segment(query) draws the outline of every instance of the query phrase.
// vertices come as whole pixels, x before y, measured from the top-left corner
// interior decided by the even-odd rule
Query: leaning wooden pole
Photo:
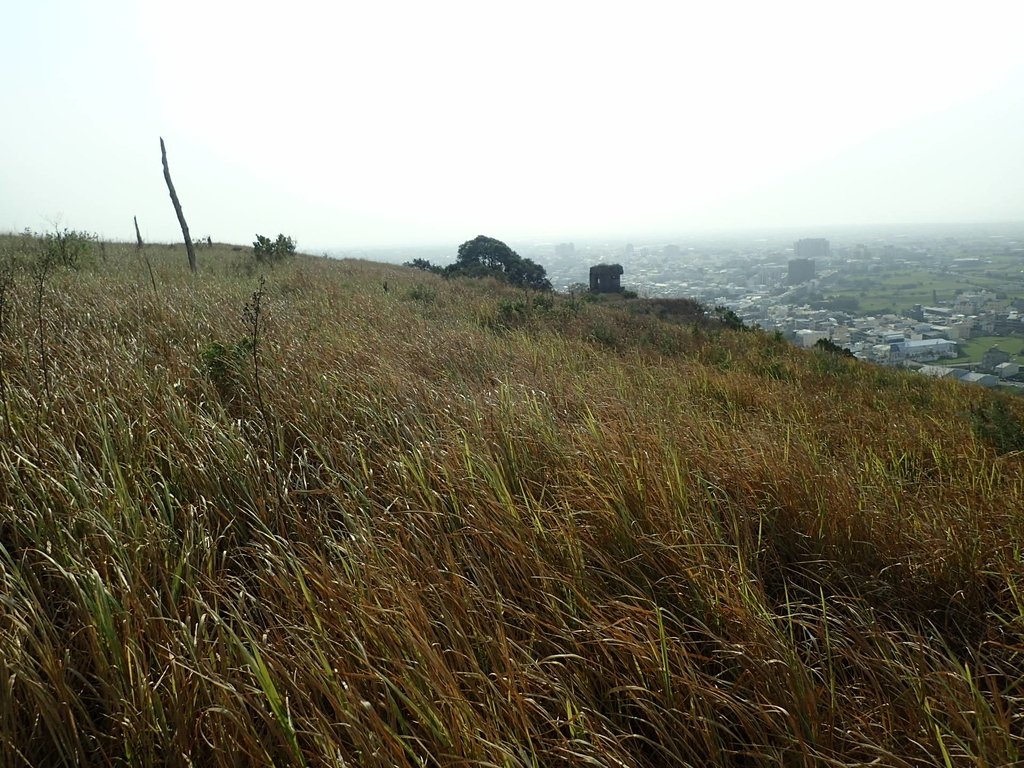
[[[183,213],[171,179],[167,159],[164,141],[161,136],[160,143],[164,177],[168,187],[173,206],[181,227],[188,255],[190,269],[194,274],[197,270],[197,265],[195,251]]]
[[[142,238],[137,220],[137,217],[133,216],[134,225],[137,238],[137,250],[141,250],[144,244]]]

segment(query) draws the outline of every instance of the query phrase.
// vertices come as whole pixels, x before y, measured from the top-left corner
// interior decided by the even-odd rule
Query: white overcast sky
[[[130,240],[134,214],[148,239],[169,241],[181,237],[161,174],[158,136],[167,142],[171,171],[193,235],[240,243],[284,231],[308,248],[459,242],[482,233],[505,239],[574,238],[756,227],[1024,220],[1024,1],[696,2],[505,0],[219,2],[215,0],[7,0],[0,9],[3,110],[0,119],[0,230],[44,229],[55,223]]]

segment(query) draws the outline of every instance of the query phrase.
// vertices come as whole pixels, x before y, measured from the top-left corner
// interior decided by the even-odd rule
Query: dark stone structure
[[[618,264],[601,264],[590,267],[590,291],[596,293],[605,293],[618,292],[622,290],[620,282],[620,278],[624,271],[623,267]]]

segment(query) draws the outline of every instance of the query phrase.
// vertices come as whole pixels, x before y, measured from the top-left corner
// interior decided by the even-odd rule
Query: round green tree
[[[456,262],[445,269],[445,274],[449,276],[464,276],[479,277],[492,276],[515,285],[541,290],[551,290],[551,285],[546,276],[546,270],[540,265],[527,258],[523,258],[502,241],[484,235],[480,235],[475,238],[465,242],[459,246]]]

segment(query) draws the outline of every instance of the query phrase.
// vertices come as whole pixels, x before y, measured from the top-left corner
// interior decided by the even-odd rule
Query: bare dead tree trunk
[[[195,251],[183,213],[171,179],[166,154],[165,144],[161,136],[160,141],[164,177],[168,187],[173,206],[181,227],[188,255],[190,269],[194,274],[197,270],[197,265]]]
[[[141,251],[144,244],[141,235],[137,220],[137,217],[133,216],[133,218],[137,239],[137,250]]]

